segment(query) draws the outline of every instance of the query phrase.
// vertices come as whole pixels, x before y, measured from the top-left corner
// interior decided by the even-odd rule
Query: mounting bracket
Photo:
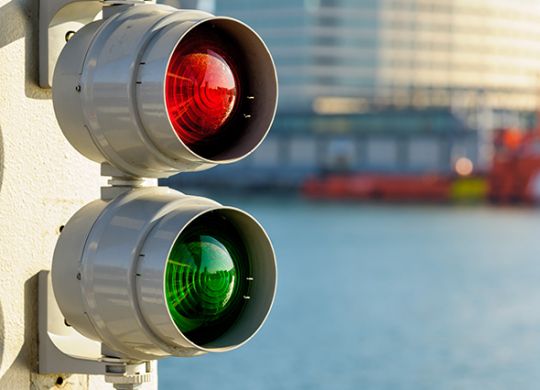
[[[101,163],[101,176],[106,177],[111,177],[107,181],[108,186],[101,186],[101,200],[109,201],[122,194],[135,188],[150,186],[158,186],[158,182],[157,179],[151,179],[131,176],[112,166],[108,163]]]
[[[39,356],[39,373],[65,373],[99,375],[104,375],[107,382],[117,385],[140,384],[151,381],[151,361],[131,361],[117,357],[105,356],[103,352],[105,348],[100,342],[87,338],[65,323],[65,320],[56,302],[51,283],[50,271],[40,271],[38,277],[38,318]]]
[[[70,33],[75,32],[85,25],[97,19],[97,17],[105,7],[116,5],[132,5],[148,2],[152,3],[155,0],[39,0],[39,85],[43,88],[51,88],[54,68],[61,51],[69,38]]]
[[[39,85],[43,88],[50,88],[52,85],[52,78],[54,67],[60,53],[68,38],[67,34],[71,31],[76,31],[86,24],[94,20],[101,11],[103,4],[97,0],[39,0]]]

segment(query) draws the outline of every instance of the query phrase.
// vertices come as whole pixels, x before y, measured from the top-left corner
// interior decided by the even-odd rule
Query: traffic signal
[[[102,342],[118,356],[145,360],[170,356],[193,356],[205,352],[226,351],[236,348],[251,338],[264,321],[273,301],[276,277],[274,254],[271,243],[264,230],[252,216],[235,208],[225,207],[208,199],[184,195],[168,188],[148,187],[126,192],[110,201],[97,200],[79,210],[65,226],[56,247],[52,269],[52,282],[57,302],[67,322],[85,336]]]
[[[53,82],[53,102],[58,121],[66,137],[75,148],[91,160],[109,164],[128,175],[142,177],[167,177],[180,171],[195,171],[240,160],[257,148],[267,134],[275,114],[277,98],[277,79],[271,55],[260,37],[246,25],[234,19],[214,16],[200,11],[184,11],[165,6],[151,5],[136,5],[102,20],[86,25],[71,38],[62,52],[55,67]]]
[[[58,58],[53,76],[53,104],[61,129],[71,144],[86,157],[102,164],[102,173],[112,177],[99,199],[80,209],[63,228],[54,253],[51,276],[54,301],[44,276],[42,313],[40,317],[40,372],[105,373],[117,383],[141,381],[141,374],[133,368],[149,360],[170,356],[193,356],[208,352],[223,352],[239,347],[250,339],[265,321],[273,302],[276,284],[276,262],[271,242],[261,225],[249,214],[202,197],[191,196],[163,187],[142,187],[142,178],[163,178],[179,172],[200,170],[242,159],[256,149],[266,136],[274,117],[277,103],[277,78],[272,58],[261,38],[241,21],[192,10],[179,10],[163,5],[128,3],[104,8],[104,19],[87,24],[70,38]],[[102,349],[97,357],[94,346],[97,342]],[[61,326],[54,318],[64,317]],[[93,363],[86,366],[80,360]]]

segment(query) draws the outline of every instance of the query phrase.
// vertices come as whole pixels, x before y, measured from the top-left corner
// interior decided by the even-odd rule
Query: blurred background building
[[[211,194],[222,201],[233,202],[256,215],[268,231],[278,254],[279,286],[274,308],[261,336],[234,354],[182,361],[164,360],[159,367],[161,388],[177,388],[180,379],[185,388],[330,389],[507,389],[536,390],[540,379],[540,285],[540,239],[540,209],[516,208],[403,205],[402,200],[471,200],[472,196],[506,202],[529,199],[534,188],[540,201],[540,132],[535,120],[540,90],[540,1],[536,0],[220,0],[187,4],[245,20],[261,34],[273,53],[280,79],[280,105],[273,129],[259,149],[248,160],[198,173],[179,174],[173,181],[190,192],[235,188],[230,194]],[[332,198],[392,200],[392,204],[345,202],[311,202],[266,192],[278,185]],[[253,194],[237,190],[242,186],[266,189]]]
[[[452,174],[456,168],[456,162],[466,160],[476,173],[489,169],[493,156],[493,130],[503,128],[531,129],[534,125],[540,90],[540,3],[534,0],[258,0],[194,0],[182,2],[182,6],[199,8],[241,19],[253,27],[267,43],[277,65],[280,84],[280,104],[274,126],[268,138],[251,157],[239,163],[194,174],[182,174],[170,180],[177,185],[193,184],[262,187],[298,187],[310,176],[333,172],[412,174]]]

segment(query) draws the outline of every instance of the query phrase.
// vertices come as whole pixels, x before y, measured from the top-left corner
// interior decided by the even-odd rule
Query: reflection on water
[[[298,202],[237,200],[229,203],[242,207],[253,213],[267,229],[274,242],[279,262],[279,285],[275,306],[267,323],[253,341],[237,351],[189,359],[169,359],[160,363],[160,388],[213,389],[503,389],[537,389],[540,378],[540,212],[528,209],[512,209],[338,205],[311,204]]]

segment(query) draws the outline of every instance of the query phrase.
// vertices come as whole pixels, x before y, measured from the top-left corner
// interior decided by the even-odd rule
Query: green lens
[[[227,330],[233,324],[244,307],[248,293],[249,261],[244,244],[234,225],[220,212],[210,212],[198,218],[189,225],[176,241],[169,255],[166,268],[165,287],[168,308],[175,323],[185,336],[193,342],[200,345],[213,341]]]

